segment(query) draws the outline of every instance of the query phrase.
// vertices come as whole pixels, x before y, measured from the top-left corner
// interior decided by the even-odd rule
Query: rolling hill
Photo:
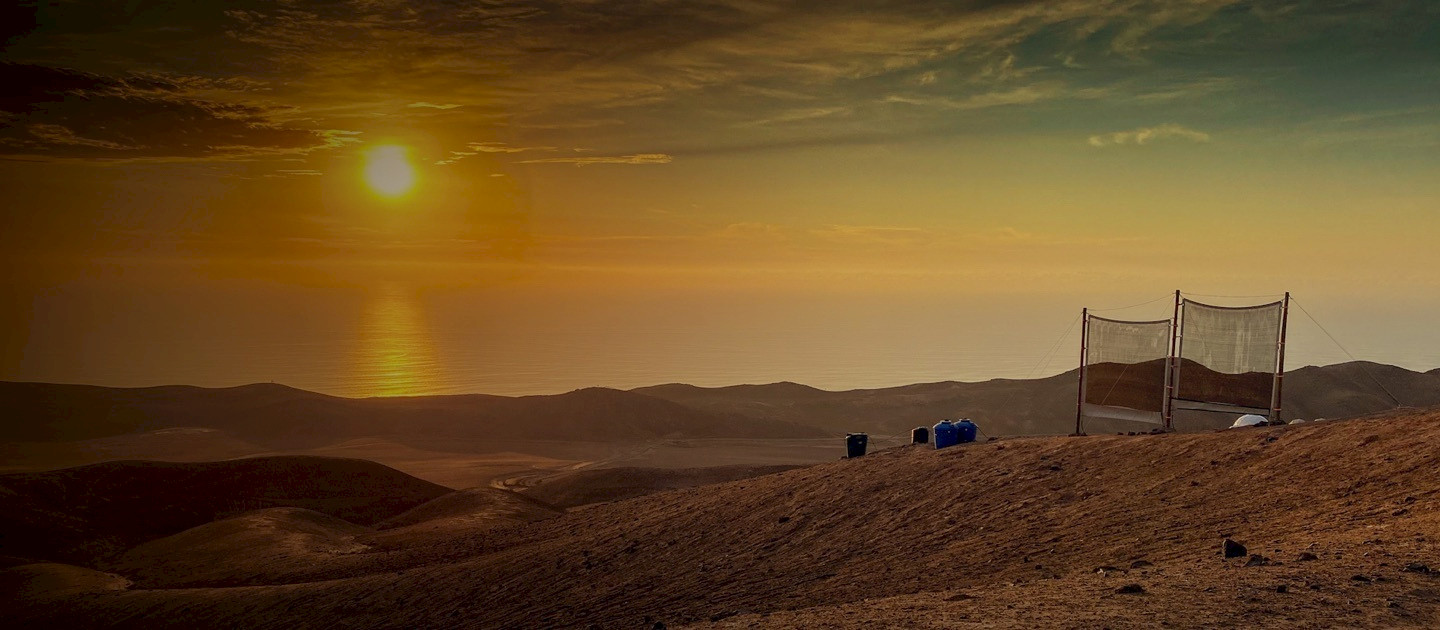
[[[142,583],[121,590],[105,575],[65,583],[72,589],[92,583],[84,595],[49,596],[23,590],[6,602],[10,622],[23,625],[170,628],[212,626],[271,628],[320,626],[437,628],[542,627],[851,628],[874,627],[1434,627],[1440,617],[1440,564],[1440,495],[1439,410],[1292,426],[1164,435],[1017,438],[940,450],[909,447],[729,483],[665,492],[597,506],[526,524],[391,542],[385,549],[316,558],[305,582],[237,588],[147,589]],[[1227,537],[1249,548],[1231,559],[1220,552]]]
[[[180,427],[216,429],[238,440],[274,449],[316,447],[358,437],[391,436],[402,442],[409,436],[427,440],[520,439],[579,441],[637,440],[670,437],[811,437],[824,434],[816,428],[742,417],[724,417],[643,394],[593,387],[558,395],[513,397],[474,395],[347,399],[271,384],[260,384],[218,389],[181,386],[142,388],[112,388],[78,385],[0,382],[0,403],[14,421],[0,425],[0,441],[33,443],[86,440]]]
[[[361,525],[377,523],[451,491],[447,488],[429,483],[376,463],[362,460],[312,457],[263,457],[203,463],[170,463],[139,461],[119,461],[51,471],[0,475],[0,554],[92,565],[140,543],[250,510],[274,507],[301,507]]]

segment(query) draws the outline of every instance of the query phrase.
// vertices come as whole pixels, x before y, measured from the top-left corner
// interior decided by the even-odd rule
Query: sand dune
[[[318,563],[311,582],[262,588],[127,591],[11,606],[14,623],[56,625],[123,623],[137,627],[236,626],[276,628],[345,622],[359,627],[634,627],[652,623],[728,627],[860,627],[867,623],[902,627],[1152,627],[1160,621],[1175,626],[1381,627],[1434,625],[1440,618],[1440,578],[1427,569],[1440,564],[1434,533],[1440,526],[1440,477],[1436,476],[1440,410],[1307,425],[1189,434],[1012,439],[942,450],[908,447],[759,477],[608,503],[527,524],[485,529],[483,535],[422,536]],[[1228,535],[1269,560],[1223,559],[1218,544]],[[1117,592],[1133,583],[1143,594]]]

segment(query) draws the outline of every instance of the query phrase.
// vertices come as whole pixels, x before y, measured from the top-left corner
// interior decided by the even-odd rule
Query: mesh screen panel
[[[1186,300],[1181,305],[1179,364],[1175,377],[1177,399],[1262,408],[1269,408],[1278,358],[1278,345],[1283,315],[1283,302],[1243,308],[1218,307]]]
[[[1084,380],[1083,402],[1089,405],[1119,407],[1157,413],[1163,410],[1165,372],[1171,337],[1170,320],[1135,322],[1112,320],[1091,316],[1086,323],[1087,344]]]

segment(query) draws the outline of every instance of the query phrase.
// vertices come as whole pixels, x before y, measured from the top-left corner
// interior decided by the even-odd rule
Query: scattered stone
[[[1109,572],[1120,571],[1117,567],[1106,565],[1095,568],[1094,572],[1102,574],[1105,574]]]
[[[1154,566],[1153,564],[1145,560],[1136,560],[1130,564],[1130,569],[1137,569]]]
[[[1264,566],[1270,564],[1270,559],[1260,554],[1251,554],[1244,566],[1248,567],[1259,566]]]
[[[1057,464],[1050,464],[1052,465],[1048,466],[1048,470],[1053,471],[1059,471],[1063,469]]]
[[[1297,561],[1313,561],[1318,560],[1318,556],[1312,553],[1308,552],[1301,552],[1297,557]]]
[[[1404,508],[1400,508],[1392,512],[1391,516],[1397,517],[1402,516],[1408,513],[1408,509]]]
[[[1247,555],[1248,551],[1245,546],[1240,544],[1229,538],[1225,538],[1222,543],[1222,551],[1225,558],[1230,558],[1241,557]]]
[[[1275,592],[1283,594],[1288,592],[1288,586],[1286,585],[1282,584],[1275,587]]]
[[[1402,569],[1403,572],[1430,574],[1435,572],[1425,564],[1416,562],[1412,562],[1405,565]]]
[[[1360,574],[1356,574],[1350,578],[1352,581],[1364,583],[1369,583],[1373,580],[1367,576]]]
[[[1132,584],[1127,584],[1117,589],[1115,593],[1122,594],[1143,594],[1147,591],[1139,584],[1131,583]]]

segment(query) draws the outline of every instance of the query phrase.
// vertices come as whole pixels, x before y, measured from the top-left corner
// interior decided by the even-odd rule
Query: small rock
[[[1266,557],[1260,554],[1251,554],[1244,566],[1248,567],[1259,566],[1264,566],[1270,564],[1270,560]]]
[[[1222,551],[1225,558],[1230,558],[1241,557],[1247,555],[1248,551],[1245,546],[1238,543],[1231,539],[1227,538],[1222,541]]]
[[[1144,594],[1146,591],[1141,585],[1132,583],[1118,588],[1115,592],[1119,594]]]
[[[782,516],[777,519],[778,524],[779,523],[785,523],[789,522],[790,518],[790,517],[786,516]]]
[[[709,617],[710,622],[717,622],[730,617],[740,614],[739,611],[733,610],[725,610],[714,614]]]
[[[1364,583],[1370,583],[1372,580],[1368,576],[1357,574],[1350,578],[1352,581]]]
[[[1314,554],[1309,552],[1301,552],[1297,557],[1297,561],[1314,561],[1319,558]]]
[[[1153,564],[1145,560],[1136,560],[1130,564],[1130,569],[1137,569],[1154,566]]]
[[[1288,593],[1288,586],[1283,584],[1282,584],[1275,587],[1275,592],[1280,593]]]
[[[1400,508],[1392,512],[1391,515],[1397,517],[1402,516],[1408,513],[1408,509],[1404,508]]]
[[[974,598],[968,594],[962,593],[957,593],[946,598],[946,600],[951,602],[968,600]]]
[[[1433,572],[1431,568],[1424,564],[1416,562],[1412,562],[1405,565],[1402,569],[1403,572],[1407,572],[1429,574]]]
[[[1095,568],[1094,572],[1103,574],[1120,570],[1118,568],[1113,566],[1106,565]]]

